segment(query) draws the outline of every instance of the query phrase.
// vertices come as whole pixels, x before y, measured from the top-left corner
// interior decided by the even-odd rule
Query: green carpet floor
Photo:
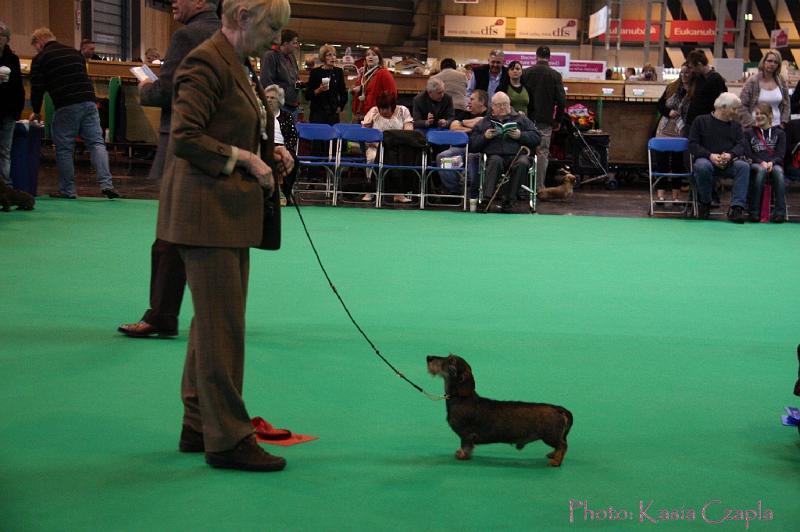
[[[479,392],[486,397],[560,403],[575,414],[569,450],[561,469],[546,467],[546,445],[537,441],[521,451],[506,445],[480,446],[469,463],[453,459],[459,440],[446,424],[444,403],[428,400],[384,367],[353,328],[323,278],[293,210],[284,210],[284,247],[279,253],[253,251],[249,293],[245,397],[251,414],[320,440],[287,448],[267,447],[288,459],[288,469],[275,475],[212,470],[199,457],[176,452],[181,416],[179,385],[191,310],[187,296],[178,339],[133,341],[114,332],[120,322],[136,320],[147,305],[150,245],[154,234],[155,201],[40,200],[34,212],[0,213],[2,264],[0,308],[0,530],[278,530],[475,530],[624,530],[629,529],[800,530],[800,438],[797,430],[779,425],[783,407],[800,401],[790,394],[797,370],[800,226],[640,219],[383,211],[369,209],[305,208],[303,212],[329,273],[360,323],[382,351],[407,377],[440,394],[442,381],[426,375],[425,354],[459,353],[472,364]],[[684,520],[654,523],[663,509]],[[719,522],[727,513],[750,521]]]

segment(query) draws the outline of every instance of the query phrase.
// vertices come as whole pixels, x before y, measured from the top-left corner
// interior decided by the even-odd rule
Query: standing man
[[[88,149],[102,194],[111,199],[121,197],[114,189],[98,111],[95,102],[95,95],[92,83],[87,74],[85,59],[78,50],[58,42],[49,28],[44,27],[34,30],[31,42],[38,52],[32,61],[30,74],[31,84],[31,106],[33,111],[29,120],[38,120],[45,91],[49,93],[55,108],[51,129],[52,139],[56,149],[56,160],[59,176],[59,189],[57,193],[50,193],[51,198],[76,199],[74,160],[75,138],[80,135]]]
[[[687,113],[686,124],[686,131],[688,132],[695,118],[701,115],[709,114],[715,111],[715,102],[719,96],[727,91],[725,79],[709,65],[708,59],[703,49],[694,49],[687,55],[687,63],[694,76],[694,86]]]
[[[503,66],[504,60],[504,54],[502,50],[495,49],[489,52],[488,64],[473,69],[473,74],[469,81],[466,94],[468,99],[474,89],[480,89],[486,91],[491,102],[496,91],[507,92],[509,83],[509,77],[507,72],[507,68]]]
[[[550,50],[548,46],[540,46],[536,51],[537,64],[524,70],[521,79],[523,85],[527,90],[530,97],[527,112],[527,116],[534,121],[541,137],[540,143],[536,149],[537,162],[536,167],[536,189],[542,188],[545,182],[549,158],[549,150],[553,131],[558,131],[566,103],[566,97],[561,74],[549,66]]]
[[[153,180],[161,180],[166,160],[172,113],[171,106],[175,71],[186,55],[222,27],[216,12],[218,0],[172,0],[173,20],[185,25],[174,33],[161,66],[159,78],[155,81],[145,80],[139,84],[141,105],[161,108],[158,149],[149,176]],[[156,238],[151,249],[150,307],[139,322],[119,325],[118,331],[130,337],[173,336],[178,335],[178,318],[186,283],[185,266],[174,244]]]
[[[457,65],[454,59],[450,58],[445,58],[440,62],[441,71],[432,77],[442,80],[444,84],[446,93],[452,98],[454,110],[457,112],[466,110],[466,102],[467,104],[466,91],[468,82],[465,74],[457,70]]]
[[[25,101],[25,94],[21,74],[20,62],[18,56],[11,50],[9,43],[11,36],[10,28],[0,20],[0,180],[11,188],[12,182],[10,174],[11,162],[11,149],[15,124],[23,109]]]
[[[298,33],[290,29],[284,29],[281,33],[281,44],[266,52],[261,60],[261,70],[260,79],[262,86],[266,87],[273,84],[277,84],[284,90],[285,100],[283,110],[297,116],[299,104],[298,65],[295,54],[299,47],[299,38]]]

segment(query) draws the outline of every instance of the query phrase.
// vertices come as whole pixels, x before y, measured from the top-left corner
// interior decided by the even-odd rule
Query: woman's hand
[[[244,150],[240,150],[239,158],[241,165],[246,169],[247,173],[255,178],[268,195],[274,190],[275,182],[271,168],[254,153]]]
[[[282,145],[276,145],[273,154],[275,161],[276,169],[279,178],[285,177],[292,172],[294,165],[294,159],[288,149]]]
[[[679,111],[672,109],[669,113],[669,118],[675,118],[679,116]]]

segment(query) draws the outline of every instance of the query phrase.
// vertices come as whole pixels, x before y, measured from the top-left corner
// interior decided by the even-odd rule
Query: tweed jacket
[[[741,106],[738,114],[740,122],[743,127],[752,126],[754,122],[752,114],[758,101],[760,93],[760,82],[764,75],[760,72],[757,74],[749,77],[744,84],[740,93]],[[788,123],[790,119],[790,97],[787,84],[785,80],[781,75],[776,75],[775,79],[782,95],[782,100],[779,105],[780,115],[780,122],[783,124]]]
[[[261,143],[260,107],[244,65],[225,36],[219,31],[187,55],[175,74],[169,152],[162,184],[157,227],[157,238],[173,243],[194,246],[243,248],[256,246],[261,242],[264,210],[263,192],[255,177],[246,174],[242,167],[236,166],[230,176],[223,173],[232,153],[232,146],[255,152],[263,145],[261,156],[266,161],[273,162],[274,118],[268,113],[266,124],[267,140]],[[259,87],[260,96],[266,107],[263,90]]]

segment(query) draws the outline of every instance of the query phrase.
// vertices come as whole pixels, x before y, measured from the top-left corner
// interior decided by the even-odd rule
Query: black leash
[[[426,391],[408,378],[386,359],[357,322],[348,308],[331,279],[322,262],[319,254],[309,232],[299,207],[297,200],[294,196],[292,190],[289,190],[288,195],[295,208],[298,215],[307,238],[319,265],[331,289],[336,296],[351,322],[366,341],[375,353],[394,373],[431,400],[439,400],[446,399],[446,396],[436,395]]]

